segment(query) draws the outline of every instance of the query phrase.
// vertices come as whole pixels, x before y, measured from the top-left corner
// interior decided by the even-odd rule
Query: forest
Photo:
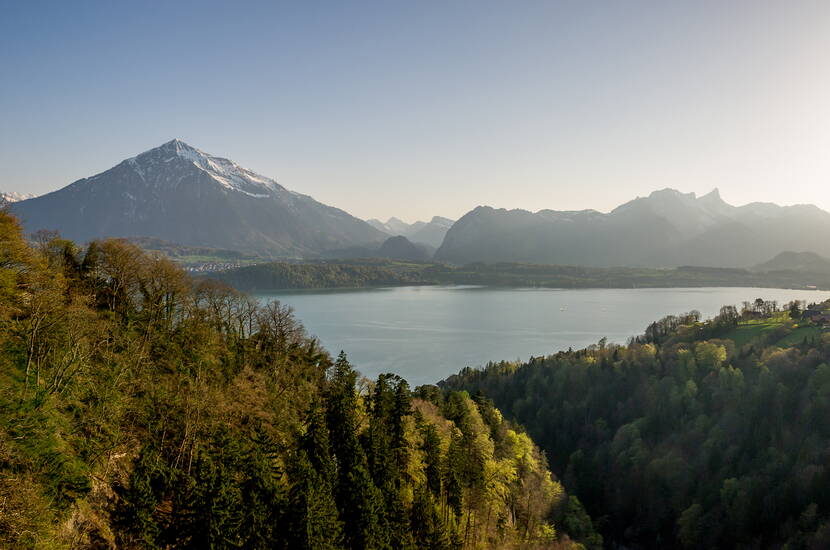
[[[545,456],[521,427],[506,420],[487,398],[430,386],[413,389],[392,373],[371,381],[361,378],[344,353],[332,357],[287,308],[276,302],[262,304],[218,282],[191,278],[167,258],[143,252],[136,245],[120,240],[95,241],[83,248],[50,233],[25,240],[16,218],[0,210],[0,477],[0,549],[149,549],[172,548],[215,549],[482,549],[493,548],[598,549],[603,543],[579,499],[568,495],[549,469]]]
[[[725,306],[717,317],[702,322],[698,312],[667,317],[650,325],[643,335],[622,346],[602,341],[585,349],[567,351],[522,362],[493,363],[481,370],[467,369],[441,383],[442,388],[484,393],[510,419],[522,423],[547,455],[567,490],[582,501],[609,547],[644,548],[741,548],[820,549],[830,547],[830,334],[825,329],[827,304],[818,304],[805,311],[803,303],[778,304],[760,299],[737,306]]]
[[[210,273],[208,277],[225,282],[240,290],[251,291],[266,291],[290,289],[356,288],[385,286],[450,284],[513,287],[582,288],[648,288],[732,286],[783,288],[813,288],[830,289],[830,273],[778,268],[774,270],[754,271],[745,269],[684,266],[672,269],[625,267],[613,267],[609,268],[521,263],[473,263],[465,265],[382,259],[356,259],[352,260],[322,260],[298,262],[269,262]]]

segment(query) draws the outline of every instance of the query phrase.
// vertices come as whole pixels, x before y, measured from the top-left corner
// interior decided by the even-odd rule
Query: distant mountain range
[[[830,214],[812,205],[780,206],[769,203],[755,203],[736,207],[723,202],[717,190],[701,197],[671,189],[665,189],[626,203],[606,214],[593,210],[571,211],[542,210],[537,212],[479,207],[466,214],[452,226],[435,255],[435,260],[461,264],[472,262],[528,262],[563,265],[672,267],[683,265],[730,267],[752,267],[786,250],[802,250],[830,256]]]
[[[594,210],[568,211],[542,210],[536,212],[477,207],[456,221],[437,216],[426,222],[406,223],[396,218],[363,220],[294,191],[223,158],[212,156],[179,140],[172,140],[92,177],[81,179],[55,192],[37,197],[1,192],[0,201],[20,217],[27,232],[43,229],[58,230],[65,237],[81,242],[108,237],[149,238],[187,247],[229,250],[267,258],[336,258],[379,257],[419,260],[427,259],[454,264],[508,262],[562,265],[652,267],[700,266],[748,268],[761,265],[784,251],[798,251],[830,257],[830,214],[812,205],[780,206],[769,203],[753,203],[738,207],[725,203],[716,190],[701,197],[667,188],[628,202],[605,214]],[[816,260],[802,256],[779,261],[816,265]]]
[[[436,249],[440,247],[448,230],[453,225],[454,220],[438,216],[434,216],[429,222],[417,221],[412,224],[408,224],[397,218],[393,217],[389,218],[385,223],[377,219],[368,219],[367,223],[390,236],[403,236],[408,238],[411,242],[416,243],[424,244]]]
[[[151,237],[183,245],[230,249],[274,257],[312,257],[325,251],[351,246],[383,243],[387,235],[344,211],[321,203],[308,196],[288,190],[272,179],[257,174],[223,158],[212,156],[179,140],[173,140],[125,161],[100,174],[79,180],[60,190],[13,204],[12,209],[21,219],[26,230],[51,229],[59,230],[63,236],[82,242],[105,237]]]

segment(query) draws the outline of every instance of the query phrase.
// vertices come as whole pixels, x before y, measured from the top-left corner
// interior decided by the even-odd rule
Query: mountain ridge
[[[830,255],[830,214],[813,205],[780,206],[769,203],[752,203],[736,207],[723,201],[717,189],[700,197],[668,188],[626,202],[607,213],[590,210],[571,211],[506,209],[478,206],[459,219],[448,232],[434,259],[451,263],[488,262],[527,262],[595,266],[675,267],[681,265],[694,265],[718,267],[750,267],[764,261],[785,250],[796,249]]]
[[[227,159],[206,153],[178,139],[174,139],[154,148],[122,161],[104,172],[78,180],[55,192],[13,204],[12,211],[20,217],[27,231],[55,228],[68,238],[82,242],[103,237],[151,237],[190,246],[206,246],[251,252],[268,257],[315,257],[325,250],[381,242],[385,236],[365,222],[340,209],[323,204],[306,195],[286,189],[274,180],[246,169]]]

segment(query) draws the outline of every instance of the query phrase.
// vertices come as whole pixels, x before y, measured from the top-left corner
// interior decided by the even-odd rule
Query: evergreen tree
[[[126,544],[139,544],[147,548],[156,548],[161,529],[155,514],[163,488],[163,478],[159,458],[153,449],[146,444],[139,453],[130,476],[129,486],[123,495],[123,503],[120,514],[119,523],[128,535]]]
[[[176,515],[179,519],[173,535],[177,541],[176,547],[216,550],[238,547],[241,543],[240,531],[244,520],[244,505],[240,488],[236,478],[240,460],[240,450],[237,442],[225,434],[220,434],[209,450],[203,450],[196,461],[195,471],[189,491],[179,499]]]
[[[424,423],[421,427],[421,431],[423,439],[422,449],[425,455],[425,473],[427,482],[427,486],[434,498],[439,498],[441,494],[441,442],[437,430],[433,424],[429,423]]]
[[[432,494],[426,486],[419,486],[415,493],[411,513],[411,523],[415,547],[419,549],[438,550],[448,550],[452,547],[445,526],[437,511]]]
[[[275,443],[262,430],[257,430],[250,443],[250,447],[243,457],[241,468],[243,479],[241,486],[242,518],[239,535],[243,548],[255,550],[265,550],[273,547],[280,537],[285,511],[285,498],[280,482],[280,473],[276,465],[277,452]]]
[[[324,411],[317,403],[313,403],[308,414],[306,431],[299,440],[300,449],[304,450],[313,468],[325,479],[331,484],[335,478],[335,465],[332,455],[329,430],[327,425]]]
[[[461,436],[456,433],[452,437],[445,462],[444,471],[444,481],[443,485],[446,493],[446,502],[448,507],[452,512],[456,518],[460,516],[462,511],[463,497],[462,474],[463,470],[463,460],[461,442]]]
[[[286,548],[301,550],[338,550],[343,548],[343,533],[329,479],[322,473],[316,470],[309,459],[305,449],[299,449],[294,457],[289,469],[289,477],[291,481],[291,488],[289,494],[288,523],[287,534],[285,538]]]
[[[343,527],[347,548],[373,550],[389,548],[389,535],[384,516],[382,495],[373,482],[364,451],[358,440],[356,374],[346,358],[342,351],[334,365],[334,373],[326,391],[327,420],[337,472],[336,501]]]

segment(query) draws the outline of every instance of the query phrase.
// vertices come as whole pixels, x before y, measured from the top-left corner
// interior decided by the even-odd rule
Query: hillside
[[[478,207],[458,220],[447,233],[444,242],[435,255],[435,260],[461,264],[475,262],[528,262],[566,265],[672,267],[683,265],[748,268],[765,261],[785,250],[803,250],[830,256],[830,214],[810,205],[782,206],[765,203],[756,203],[735,207],[724,202],[716,190],[702,197],[665,189],[622,205],[607,214],[592,210],[572,211],[543,210],[536,212]]]
[[[332,262],[325,261],[302,263],[275,262],[255,265],[208,274],[211,279],[219,281],[246,292],[296,289],[357,288],[427,284],[422,275],[423,265],[383,260],[364,261],[346,262],[342,261]]]
[[[120,163],[107,171],[75,182],[55,192],[12,204],[12,211],[21,218],[28,233],[43,229],[60,231],[63,236],[79,242],[112,237],[151,237],[186,246],[227,249],[269,257],[313,257],[326,250],[380,242],[386,237],[368,224],[341,210],[320,203],[308,196],[288,190],[273,180],[250,171],[227,159],[211,156],[179,140],[173,140]]]
[[[521,429],[506,421],[487,400],[425,386],[412,393],[405,380],[385,374],[372,383],[361,379],[344,354],[332,358],[293,316],[290,309],[277,303],[261,304],[220,284],[190,279],[167,259],[142,253],[137,246],[118,240],[95,241],[87,249],[57,238],[29,248],[12,216],[0,211],[0,342],[4,350],[0,363],[0,548],[28,549],[113,548],[380,549],[599,548],[602,543],[578,499],[569,497],[548,470],[545,457]]]
[[[811,322],[800,312],[804,304],[777,304],[759,301],[737,308],[725,306],[718,317],[702,323],[696,312],[666,318],[649,326],[644,335],[625,346],[609,345],[603,340],[591,347],[517,363],[495,363],[480,371],[467,369],[441,384],[446,389],[482,392],[510,418],[523,423],[550,458],[566,489],[580,498],[592,516],[602,518],[602,533],[609,544],[630,548],[830,548],[830,470],[826,455],[830,440],[830,335],[824,325]]]
[[[425,244],[412,242],[404,236],[387,237],[380,245],[355,246],[327,251],[321,254],[321,258],[328,260],[358,260],[371,261],[379,259],[418,261],[427,261],[433,256],[434,249]]]
[[[754,270],[762,272],[779,271],[790,271],[819,274],[830,274],[830,259],[811,252],[798,252],[786,251],[779,254],[770,260],[754,267]]]
[[[787,270],[764,272],[737,269],[684,266],[674,269],[634,268],[606,268],[508,263],[486,264],[479,263],[457,266],[433,262],[403,261],[365,257],[379,254],[363,252],[356,254],[362,259],[295,262],[270,262],[213,272],[209,276],[245,291],[258,291],[284,289],[347,288],[428,284],[451,284],[508,287],[585,288],[651,288],[737,286],[749,287],[830,289],[830,274],[819,274]]]
[[[377,251],[377,257],[383,258],[416,261],[428,261],[431,255],[425,250],[412,242],[404,236],[395,236],[386,240]]]

